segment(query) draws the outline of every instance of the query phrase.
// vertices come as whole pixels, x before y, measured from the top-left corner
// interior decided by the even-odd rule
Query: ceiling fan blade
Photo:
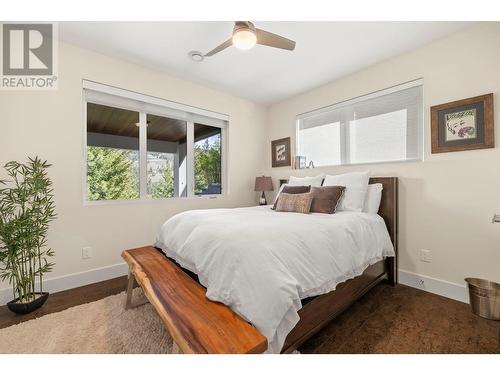
[[[286,38],[260,29],[256,29],[257,43],[263,45],[271,47],[289,50],[294,50],[296,42]]]
[[[232,39],[228,39],[228,40],[218,46],[203,56],[208,57],[212,56],[217,53],[220,52],[225,49],[232,45]]]

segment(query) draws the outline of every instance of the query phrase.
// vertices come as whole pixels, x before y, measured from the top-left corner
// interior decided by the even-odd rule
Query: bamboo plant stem
[[[49,223],[55,219],[52,189],[52,184],[46,173],[47,168],[51,165],[37,158],[30,158],[28,163],[24,164],[13,161],[6,164],[5,168],[10,179],[9,181],[0,180],[0,279],[9,281],[12,285],[12,291],[15,299],[20,302],[29,302],[36,298],[37,291],[43,292],[43,275],[51,270],[52,264],[47,262],[47,258],[53,256],[52,249],[44,250]]]

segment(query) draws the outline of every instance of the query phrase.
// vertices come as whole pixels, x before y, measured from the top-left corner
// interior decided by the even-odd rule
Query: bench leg
[[[129,269],[127,286],[126,289],[126,297],[125,310],[130,310],[128,309],[134,308],[149,302],[147,299],[143,301],[136,303],[132,302],[133,293],[133,289],[138,285],[133,272]],[[183,354],[178,345],[173,340],[172,346],[172,350],[171,354]]]
[[[125,310],[129,310],[128,309],[137,307],[147,303],[149,301],[146,299],[143,301],[136,303],[132,303],[133,289],[138,285],[134,276],[130,269],[129,270],[128,281],[126,291],[126,297]]]

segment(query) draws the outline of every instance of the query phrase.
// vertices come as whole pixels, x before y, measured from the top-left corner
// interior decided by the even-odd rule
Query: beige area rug
[[[152,306],[148,304],[124,311],[125,294],[121,293],[90,303],[70,308],[63,311],[47,315],[0,330],[0,353],[84,353],[88,354],[101,353],[105,354],[126,353],[171,353],[172,347],[172,340]],[[136,290],[134,298],[141,298],[141,290]]]

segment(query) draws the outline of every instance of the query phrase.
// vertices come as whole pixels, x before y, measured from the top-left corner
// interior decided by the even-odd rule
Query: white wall
[[[122,250],[142,245],[152,244],[159,227],[166,219],[176,213],[187,209],[243,206],[255,204],[256,198],[253,188],[255,176],[262,174],[264,168],[266,109],[260,105],[201,86],[67,44],[61,43],[59,47],[59,89],[53,92],[13,91],[0,91],[0,166],[11,160],[24,161],[28,155],[37,155],[53,164],[49,174],[53,181],[58,218],[52,225],[49,235],[49,244],[56,251],[54,271],[47,275],[48,279],[122,263],[120,255]],[[215,199],[194,198],[190,199],[172,199],[150,203],[129,203],[117,205],[83,206],[83,142],[84,120],[82,116],[82,79],[91,80],[230,115],[228,158],[229,193],[227,197]],[[86,260],[81,260],[81,248],[90,245],[93,249],[93,258]],[[94,273],[87,277],[78,277],[71,279],[77,284],[101,277],[104,273]],[[56,285],[49,282],[53,290],[68,281],[64,279]],[[0,291],[9,286],[5,283],[0,283]],[[3,296],[4,302],[7,294],[4,290]]]
[[[500,281],[500,224],[492,225],[491,218],[494,212],[500,212],[500,148],[439,154],[430,154],[430,106],[491,92],[495,93],[495,123],[500,125],[500,23],[489,23],[470,28],[421,48],[368,68],[339,80],[271,106],[268,115],[269,130],[266,148],[268,173],[276,179],[296,175],[327,173],[333,174],[356,170],[370,170],[373,176],[396,176],[400,178],[400,239],[399,243],[400,267],[403,270],[463,285],[463,277],[474,276]],[[418,78],[424,78],[424,93],[425,161],[421,162],[319,168],[297,171],[286,168],[270,168],[270,140],[291,136],[293,146],[295,142],[295,115]],[[432,263],[424,263],[419,260],[419,249],[432,250]],[[500,129],[496,126],[496,146],[500,147]]]
[[[495,149],[431,155],[430,150],[429,106],[491,92],[495,93],[496,123],[500,123],[500,23],[491,23],[468,29],[419,49],[384,62],[332,83],[266,108],[244,100],[157,72],[66,44],[60,44],[59,89],[53,92],[0,92],[0,164],[13,160],[25,160],[27,155],[38,155],[54,164],[49,173],[53,180],[59,217],[51,227],[49,242],[56,252],[56,268],[47,278],[55,278],[121,263],[120,253],[124,249],[152,243],[160,224],[173,214],[188,209],[253,205],[257,199],[253,189],[254,177],[265,172],[276,178],[313,173],[341,173],[347,171],[368,169],[376,176],[398,176],[400,180],[400,269],[415,273],[460,284],[465,276],[471,275],[500,281],[500,225],[491,225],[490,218],[495,211],[500,213],[500,149]],[[133,203],[105,206],[82,206],[83,128],[81,79],[88,79],[230,115],[228,169],[230,195],[215,200],[201,199],[174,199],[151,203]],[[318,168],[312,171],[293,171],[287,168],[270,168],[270,140],[290,136],[294,145],[295,115],[420,77],[424,77],[425,129],[425,162],[362,166]],[[62,279],[49,285],[59,288],[66,283],[68,288],[124,269],[111,267],[104,272],[93,272]],[[418,249],[432,250],[432,263],[419,262]],[[81,260],[81,248],[90,245],[94,250],[93,258]],[[8,294],[1,292],[8,284],[0,283],[0,303]],[[496,131],[496,143],[500,147],[500,131]]]

